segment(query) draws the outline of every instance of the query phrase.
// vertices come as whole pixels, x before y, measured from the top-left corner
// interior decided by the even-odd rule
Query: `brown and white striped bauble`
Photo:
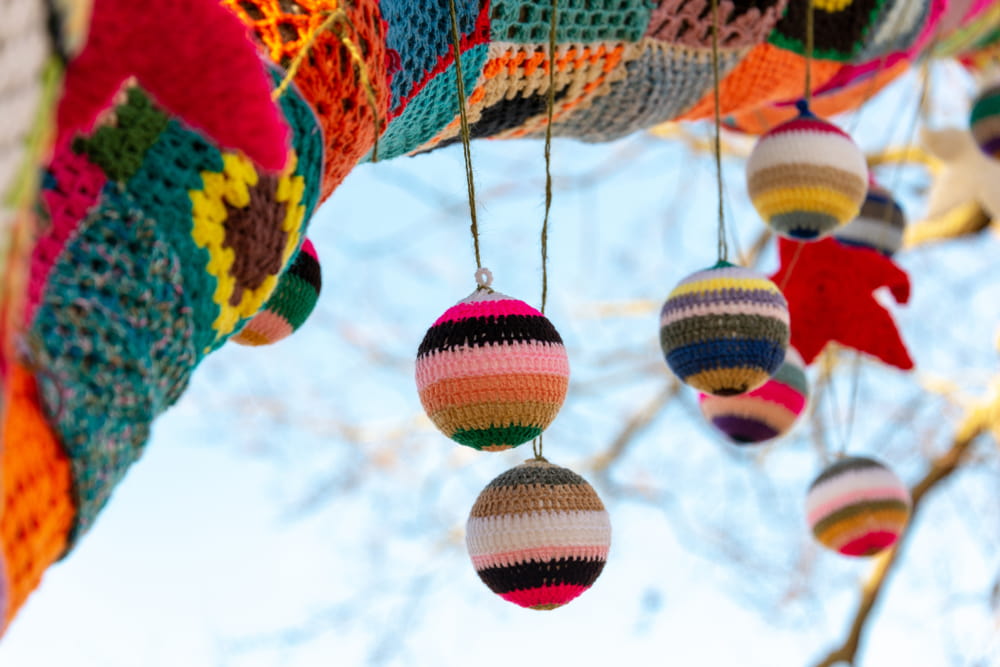
[[[494,592],[504,599],[521,606],[539,610],[550,610],[570,602],[590,587],[602,572],[610,546],[611,530],[609,516],[596,492],[583,478],[571,471],[538,458],[530,460],[505,472],[493,480],[477,498],[467,523],[467,547],[478,576]]]

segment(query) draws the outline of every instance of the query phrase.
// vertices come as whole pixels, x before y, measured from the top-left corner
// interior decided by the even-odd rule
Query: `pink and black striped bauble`
[[[252,346],[268,345],[288,337],[302,326],[313,310],[318,300],[321,289],[321,270],[317,254],[311,241],[306,238],[292,263],[279,279],[276,288],[263,307],[232,340],[243,345]]]
[[[421,402],[428,416],[443,433],[457,442],[479,450],[496,451],[512,448],[535,438],[552,422],[565,400],[569,378],[568,358],[560,336],[549,320],[529,304],[486,288],[481,288],[440,316],[428,331],[419,347],[416,363],[416,381]]]
[[[733,442],[740,445],[758,444],[784,435],[792,428],[806,407],[808,399],[808,381],[803,360],[795,349],[790,347],[786,351],[784,361],[773,376],[762,386],[744,394],[733,396],[716,396],[700,393],[699,402],[702,413],[715,428]]]
[[[908,522],[911,506],[909,491],[897,475],[884,465],[872,459],[864,457],[847,457],[827,467],[811,485],[806,500],[807,519],[815,537],[823,546],[847,556],[871,556],[895,544]]]
[[[609,516],[596,492],[583,478],[571,471],[540,459],[533,459],[507,471],[496,478],[481,492],[472,509],[467,524],[466,543],[473,565],[482,581],[503,599],[524,607],[541,610],[555,609],[569,602],[591,587],[603,570],[610,546],[611,532]]]
[[[805,104],[799,104],[800,116],[779,125],[760,137],[748,160],[746,170],[748,190],[752,202],[765,222],[780,235],[799,240],[813,240],[827,235],[857,217],[866,194],[868,183],[868,170],[864,154],[850,137],[834,125],[813,115]]]

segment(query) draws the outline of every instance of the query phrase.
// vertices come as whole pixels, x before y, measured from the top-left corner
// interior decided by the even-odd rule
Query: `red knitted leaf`
[[[791,345],[799,351],[807,364],[813,362],[829,341],[833,341],[871,355],[888,364],[904,370],[912,369],[914,364],[890,313],[874,299],[873,292],[880,287],[887,287],[897,302],[903,304],[909,300],[910,286],[908,275],[891,260],[869,248],[847,246],[832,239],[802,243],[780,238],[779,242],[780,268],[771,278],[783,291],[788,302],[791,319]]]

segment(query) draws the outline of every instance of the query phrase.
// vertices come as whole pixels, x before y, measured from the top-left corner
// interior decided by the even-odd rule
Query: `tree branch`
[[[927,493],[957,470],[976,439],[990,428],[1000,410],[1000,394],[995,394],[991,401],[971,408],[957,430],[950,448],[935,459],[924,477],[911,488],[912,503],[911,524]],[[848,634],[842,644],[817,663],[815,667],[833,667],[839,663],[854,665],[867,622],[884,588],[888,576],[898,560],[898,556],[909,534],[906,530],[896,545],[878,559],[862,590],[862,595]]]

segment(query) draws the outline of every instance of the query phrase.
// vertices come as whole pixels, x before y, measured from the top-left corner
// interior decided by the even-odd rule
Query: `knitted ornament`
[[[742,394],[763,385],[781,365],[789,339],[789,318],[787,302],[778,287],[763,276],[751,270],[721,261],[715,266],[695,273],[682,280],[669,295],[661,311],[660,326],[660,343],[670,369],[686,383],[704,392],[719,396]]]
[[[972,106],[970,118],[970,128],[975,141],[984,154],[992,158],[1000,159],[1000,84],[996,84],[986,88],[979,93]]]
[[[774,128],[760,137],[747,162],[747,182],[750,198],[762,218],[779,234],[792,238],[810,240],[824,236],[857,216],[867,191],[868,171],[864,155],[850,137],[835,126],[814,116],[804,102],[799,102],[799,116]]]
[[[429,417],[443,433],[457,442],[479,450],[496,451],[512,448],[538,436],[554,419],[566,396],[569,377],[568,358],[560,336],[549,320],[534,307],[488,288],[490,277],[468,297],[449,309],[434,322],[419,347],[416,363],[416,381],[421,402]]]
[[[310,240],[306,238],[294,261],[280,277],[274,292],[264,306],[232,340],[243,345],[252,346],[268,345],[283,339],[295,332],[305,322],[317,303],[321,288],[321,269],[315,249]]]
[[[843,227],[837,229],[832,235],[840,242],[852,245],[871,248],[888,257],[892,256],[902,247],[904,230],[906,222],[905,214],[901,207],[893,198],[891,193],[872,180],[869,185],[869,189],[858,217]]]
[[[590,587],[603,570],[610,545],[611,531],[609,516],[596,492],[583,478],[571,471],[540,459],[532,459],[501,474],[482,491],[471,510],[466,529],[466,543],[473,565],[482,581],[504,599],[520,606],[541,610],[550,610],[570,602]]]
[[[803,361],[794,348],[788,346],[784,361],[772,378],[756,389],[738,396],[715,396],[704,394],[699,395],[699,402],[702,413],[711,424],[733,442],[740,445],[757,444],[786,434],[793,426],[806,407],[808,399],[808,382]]]
[[[910,286],[908,275],[890,259],[869,249],[844,245],[831,238],[811,243],[800,243],[779,238],[780,269],[770,278],[781,286],[787,299],[793,327],[791,343],[800,353],[807,364],[811,363],[831,340],[873,356],[904,371],[913,368],[914,364],[890,314],[874,297],[873,291],[885,286],[898,303],[905,304],[909,300]]]
[[[892,546],[897,540],[907,524],[911,504],[909,491],[895,473],[881,463],[866,457],[849,457],[838,461],[822,472],[810,486],[806,500],[807,519],[815,537],[824,546],[847,556],[870,556]]]

